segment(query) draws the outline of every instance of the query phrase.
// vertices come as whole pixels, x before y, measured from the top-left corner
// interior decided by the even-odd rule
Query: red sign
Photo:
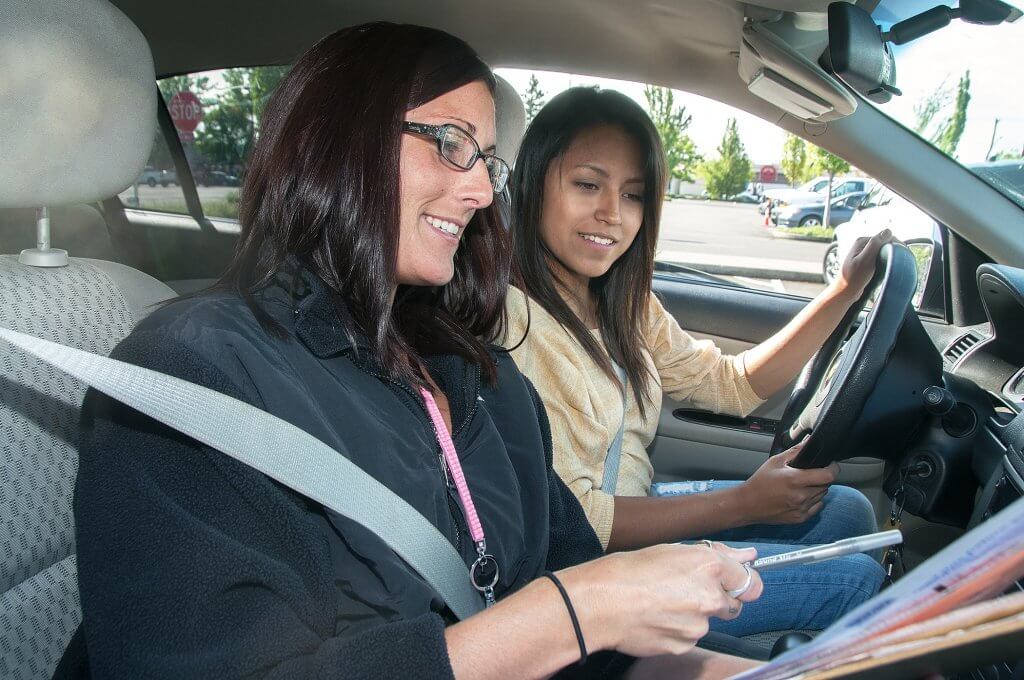
[[[193,133],[203,118],[202,104],[196,95],[187,91],[174,93],[167,105],[172,119],[177,130],[187,133]]]
[[[765,165],[760,170],[759,176],[762,183],[774,183],[776,179],[777,173],[775,167],[771,165]]]

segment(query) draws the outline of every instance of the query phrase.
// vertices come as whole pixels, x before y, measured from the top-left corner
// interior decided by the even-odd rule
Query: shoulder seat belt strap
[[[464,619],[484,609],[482,597],[472,586],[466,564],[445,536],[411,505],[341,454],[298,427],[253,406],[210,389],[165,374],[0,327],[1,338],[101,392],[150,417],[236,459],[372,531],[431,585],[458,618]]]

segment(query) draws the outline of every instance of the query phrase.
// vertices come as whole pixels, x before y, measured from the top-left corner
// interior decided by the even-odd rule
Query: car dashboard
[[[989,320],[990,334],[972,346],[954,366],[952,374],[971,381],[986,391],[994,403],[993,411],[982,427],[976,445],[971,469],[983,490],[969,523],[971,527],[1024,493],[1024,345],[1021,341],[1024,336],[1024,270],[1001,265],[985,264],[978,269],[979,291]]]

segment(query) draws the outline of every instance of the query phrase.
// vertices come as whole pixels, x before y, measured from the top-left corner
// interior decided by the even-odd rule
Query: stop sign
[[[771,165],[764,165],[760,171],[760,181],[763,183],[771,183],[775,182],[777,173],[775,167]]]
[[[203,118],[202,104],[196,95],[188,91],[183,91],[174,94],[168,104],[168,109],[176,129],[182,132],[189,133],[193,132]]]

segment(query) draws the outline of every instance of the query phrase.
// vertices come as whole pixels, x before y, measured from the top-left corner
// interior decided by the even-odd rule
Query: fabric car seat
[[[34,209],[49,207],[63,227],[54,231],[58,239],[71,232],[85,254],[112,253],[106,227],[90,204],[120,192],[139,175],[149,154],[156,126],[156,89],[151,55],[143,35],[122,13],[104,0],[5,0],[0,5],[0,63],[4,64],[4,104],[0,109],[0,201],[5,237],[20,227],[23,239],[38,245],[19,254],[0,255],[0,325],[91,352],[108,353],[156,303],[174,296],[172,290],[152,277],[115,262],[78,258],[49,246],[48,214],[32,220]],[[71,504],[76,471],[79,410],[86,388],[81,383],[5,345],[0,350],[0,677],[13,680],[49,679],[81,618],[76,575],[74,531]],[[0,240],[0,253],[21,244],[13,237]]]

